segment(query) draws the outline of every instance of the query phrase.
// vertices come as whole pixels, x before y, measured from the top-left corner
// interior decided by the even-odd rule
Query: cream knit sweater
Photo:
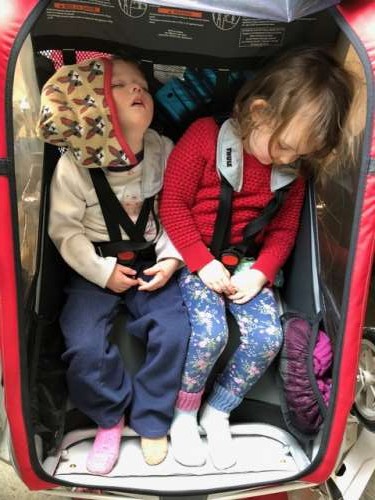
[[[76,166],[72,154],[67,152],[60,159],[56,167],[51,185],[50,200],[49,234],[63,258],[71,268],[88,280],[104,288],[116,264],[116,257],[102,257],[96,254],[94,247],[91,242],[108,241],[109,237],[99,203],[88,169]],[[153,168],[149,165],[145,166],[143,161],[128,172],[112,172],[105,170],[107,178],[114,192],[134,222],[137,218],[143,201],[142,194],[142,169],[146,167]],[[171,257],[182,260],[180,255],[171,242],[162,228],[156,243],[157,261]],[[156,227],[151,214],[145,232],[145,238],[149,241],[154,239],[156,235]],[[172,147],[172,143],[167,139],[163,137],[168,155]],[[123,239],[128,239],[127,235],[123,232]]]

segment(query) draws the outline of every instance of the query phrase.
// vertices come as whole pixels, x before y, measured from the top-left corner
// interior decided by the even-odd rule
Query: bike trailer
[[[287,0],[244,1],[160,0],[139,2],[119,0],[2,0],[0,11],[0,237],[0,328],[4,413],[0,419],[1,455],[9,457],[27,488],[86,498],[221,498],[242,498],[324,483],[339,468],[349,447],[345,431],[356,414],[374,430],[375,423],[374,371],[375,333],[373,256],[375,237],[375,137],[374,133],[375,7],[373,0],[321,1]],[[332,50],[356,76],[356,96],[348,125],[349,149],[329,159],[337,167],[330,179],[309,184],[295,248],[283,270],[284,279],[279,294],[286,335],[297,324],[297,339],[304,339],[306,357],[298,359],[307,376],[311,376],[319,332],[323,332],[330,348],[330,363],[326,373],[331,388],[326,398],[319,389],[318,380],[310,377],[310,403],[292,408],[286,388],[285,349],[231,417],[231,426],[239,457],[236,466],[219,472],[208,461],[203,467],[187,468],[175,462],[170,452],[164,463],[150,467],[142,461],[137,434],[127,429],[118,464],[108,476],[95,476],[85,470],[85,458],[95,433],[95,424],[77,410],[69,400],[61,354],[64,348],[58,320],[63,302],[67,268],[47,235],[50,176],[62,151],[37,139],[35,131],[40,102],[40,88],[59,66],[124,51],[140,60],[152,84],[156,105],[155,127],[176,140],[192,120],[207,113],[227,113],[239,85],[283,49],[315,44]],[[143,346],[126,335],[125,317],[118,317],[112,339],[119,344],[128,368],[135,373],[143,361]],[[235,346],[237,332],[233,326],[232,340],[223,357]],[[364,326],[366,353],[359,358]]]

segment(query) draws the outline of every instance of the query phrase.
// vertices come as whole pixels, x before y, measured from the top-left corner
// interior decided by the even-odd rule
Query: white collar
[[[243,145],[240,137],[236,129],[236,121],[230,118],[223,123],[220,129],[217,141],[216,156],[216,167],[219,175],[221,174],[230,184],[236,192],[241,191],[243,183]],[[274,192],[296,180],[297,174],[293,172],[284,170],[279,167],[274,166],[271,171],[270,190]]]

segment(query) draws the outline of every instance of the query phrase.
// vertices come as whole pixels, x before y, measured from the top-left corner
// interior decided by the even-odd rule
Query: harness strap
[[[227,120],[223,115],[213,117],[219,127],[216,149],[216,156],[217,170],[220,177],[221,188],[213,235],[210,247],[213,255],[220,260],[231,272],[245,255],[255,257],[258,252],[258,247],[255,241],[255,235],[261,231],[271,220],[279,209],[290,186],[295,178],[295,174],[286,176],[277,170],[271,169],[271,190],[276,194],[263,209],[260,215],[246,225],[243,231],[243,239],[241,243],[234,246],[229,246],[232,211],[233,190],[238,192],[242,189],[243,175],[243,146],[234,127],[232,118]]]
[[[265,207],[260,215],[255,219],[245,226],[243,234],[245,240],[252,238],[255,234],[261,231],[271,220],[277,212],[282,204],[287,193],[288,193],[290,187],[289,185],[276,191],[274,196]]]
[[[144,236],[145,229],[151,212],[155,222],[157,235],[159,233],[160,227],[154,209],[154,196],[145,199],[138,217],[136,223],[133,222],[114,193],[104,173],[101,169],[89,169],[89,171],[101,208],[111,242],[122,241],[120,226],[124,230],[132,242],[145,242],[149,245],[154,242],[146,242]]]
[[[228,248],[232,207],[233,188],[225,178],[221,175],[221,188],[219,206],[215,222],[213,236],[210,248],[214,256],[219,259],[231,270],[237,265],[242,257],[246,255],[256,256],[258,248],[255,239],[255,235],[261,231],[271,220],[275,215],[282,204],[290,186],[288,185],[275,192],[275,195],[267,204],[260,215],[246,225],[243,231],[243,241],[239,244]]]
[[[247,224],[243,231],[243,242],[235,247],[244,255],[247,253],[252,256],[256,256],[258,250],[258,246],[255,241],[255,235],[257,234],[269,224],[280,208],[289,190],[290,186],[288,185],[276,191],[274,196],[264,208],[262,212],[258,217]]]
[[[155,249],[155,245],[147,241],[138,243],[127,240],[123,240],[115,242],[93,242],[97,254],[103,257],[116,256],[118,263],[125,265],[132,265],[140,255],[143,259],[156,260]]]
[[[210,247],[211,251],[215,257],[219,256],[223,248],[228,246],[230,232],[230,228],[232,209],[232,201],[233,189],[229,182],[221,175],[221,186],[219,204],[215,222],[213,235]]]

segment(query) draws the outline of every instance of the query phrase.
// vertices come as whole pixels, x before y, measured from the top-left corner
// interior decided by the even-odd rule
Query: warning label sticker
[[[208,16],[202,12],[198,11],[161,7],[157,7],[155,10],[150,12],[149,19],[149,23],[155,25],[159,25],[158,31],[156,36],[160,38],[164,38],[189,41],[194,39],[196,35],[195,29],[204,28],[205,24],[209,22]]]
[[[58,19],[84,19],[92,21],[112,23],[112,17],[107,9],[112,7],[110,0],[93,0],[89,2],[80,0],[75,0],[74,2],[66,1],[58,1],[52,2],[51,6],[46,9],[46,17],[49,22]]]
[[[62,10],[69,10],[85,12],[98,13],[100,13],[100,7],[84,4],[70,4],[59,2],[55,2],[53,5],[55,9]]]
[[[168,8],[163,7],[159,7],[158,9],[157,7],[157,13],[166,15],[170,15],[182,17],[195,18],[199,18],[199,19],[203,17],[203,13],[201,12],[185,10]]]
[[[242,25],[240,33],[239,47],[260,47],[281,46],[283,42],[286,30],[285,26],[271,22],[248,19],[244,19]]]
[[[34,40],[40,50],[47,48],[63,48],[69,38],[77,49],[86,50],[87,45],[91,48],[95,46],[95,39],[99,48],[107,41],[110,48],[124,47],[141,49],[153,53],[158,50],[161,54],[177,53],[183,56],[199,55],[223,59],[243,58],[270,54],[275,49],[281,46],[294,44],[296,40],[307,45],[319,36],[319,43],[325,43],[335,39],[336,33],[332,28],[331,17],[323,13],[315,18],[306,18],[287,23],[248,18],[228,14],[203,12],[197,9],[177,8],[129,0],[52,0],[36,24],[34,31]],[[320,28],[314,30],[314,25]]]

